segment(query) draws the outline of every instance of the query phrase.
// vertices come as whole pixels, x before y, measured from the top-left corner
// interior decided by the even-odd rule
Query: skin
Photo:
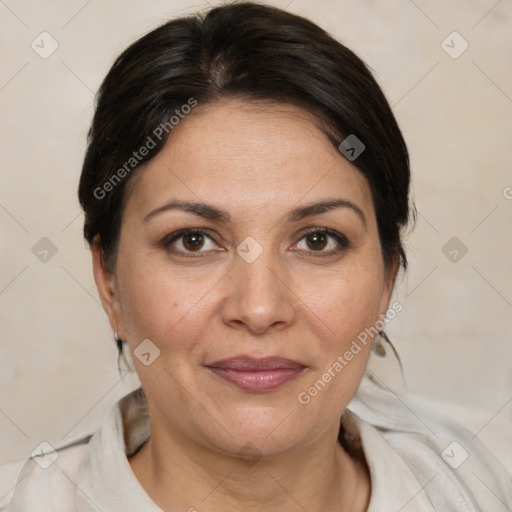
[[[113,329],[128,343],[132,353],[143,340],[150,339],[161,353],[148,367],[133,358],[147,401],[153,436],[129,462],[138,480],[155,503],[165,511],[184,511],[193,507],[201,512],[224,510],[267,511],[366,511],[370,494],[370,477],[364,458],[350,457],[337,441],[341,415],[358,388],[369,357],[370,343],[305,406],[296,399],[299,393],[307,390],[345,352],[360,332],[376,323],[388,308],[397,266],[384,267],[370,188],[364,176],[330,144],[311,116],[292,106],[247,103],[233,100],[198,107],[172,131],[165,148],[131,179],[122,223],[116,267],[110,273],[102,263],[99,240],[93,244],[93,269],[99,293]],[[308,367],[296,378],[272,391],[249,393],[215,376],[204,365],[240,354],[257,357],[280,356],[299,361]],[[146,215],[171,199],[205,203],[226,211],[232,220],[207,219],[175,208],[143,220]],[[293,221],[286,220],[291,209],[339,197],[354,203],[364,214],[365,221],[350,207],[341,207]],[[213,238],[196,239],[180,238],[165,248],[161,241],[184,227],[209,229]],[[235,250],[250,235],[264,250],[254,262],[248,264]],[[347,236],[351,246],[344,248],[331,236],[303,236],[312,228],[328,228]]]

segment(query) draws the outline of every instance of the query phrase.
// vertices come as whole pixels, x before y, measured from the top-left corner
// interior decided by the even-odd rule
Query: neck
[[[158,429],[153,428],[151,438],[129,461],[136,476],[148,494],[158,506],[167,512],[188,511],[212,512],[220,510],[243,510],[249,512],[258,512],[262,510],[277,512],[302,509],[311,512],[345,511],[356,512],[367,510],[370,494],[370,483],[369,474],[364,458],[351,458],[337,441],[337,429],[334,428],[320,439],[303,450],[281,457],[241,458],[223,454],[185,439],[174,439]]]

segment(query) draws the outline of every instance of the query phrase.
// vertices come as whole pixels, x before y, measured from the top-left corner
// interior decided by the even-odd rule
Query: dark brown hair
[[[346,136],[354,136],[364,144],[364,151],[352,162],[366,177],[371,188],[383,257],[386,265],[398,259],[405,270],[407,262],[400,232],[410,218],[409,191],[410,172],[407,148],[390,107],[368,68],[355,54],[312,22],[282,10],[257,3],[239,3],[211,9],[203,15],[193,15],[169,21],[136,41],[117,58],[99,89],[78,191],[80,203],[85,213],[84,235],[89,245],[98,234],[106,267],[114,268],[117,251],[126,186],[137,170],[161,150],[176,119],[186,112],[185,106],[204,105],[223,98],[236,98],[248,101],[262,100],[297,106],[315,116],[329,140],[338,148]]]

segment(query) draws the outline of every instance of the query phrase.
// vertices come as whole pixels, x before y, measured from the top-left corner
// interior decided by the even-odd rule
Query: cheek
[[[379,318],[381,282],[375,272],[364,267],[354,265],[324,281],[314,288],[310,287],[303,311],[314,337],[318,343],[316,350],[318,357],[313,371],[296,397],[299,403],[311,414],[323,414],[327,423],[338,417],[355,394],[367,365],[375,330],[371,329]]]
[[[201,319],[205,319],[204,310],[208,298],[204,293],[211,287],[207,276],[193,276],[170,266],[148,265],[146,260],[135,257],[125,258],[119,260],[118,270],[122,302],[123,316],[127,326],[128,332],[133,334],[134,340],[147,338],[154,339],[156,344],[160,344],[165,339],[187,330],[189,338],[193,333],[201,331]]]
[[[309,313],[310,318],[319,317],[318,325],[324,332],[323,338],[333,348],[342,350],[345,345],[367,328],[375,324],[379,317],[382,294],[382,274],[376,271],[377,263],[374,267],[356,262],[352,264],[348,263],[330,276],[324,274],[323,279],[309,280],[308,287],[302,286],[302,293],[304,304],[304,314]]]

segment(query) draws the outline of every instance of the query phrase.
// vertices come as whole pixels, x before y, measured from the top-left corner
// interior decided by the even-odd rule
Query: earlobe
[[[382,297],[381,308],[380,315],[385,315],[389,307],[389,302],[390,302],[399,268],[399,259],[400,258],[396,257],[385,270],[384,279],[385,279]]]
[[[113,331],[119,331],[120,336],[122,331],[119,327],[123,324],[121,316],[121,310],[118,298],[116,279],[115,273],[106,268],[103,253],[99,239],[97,234],[91,245],[92,259],[94,277],[99,296],[103,307],[108,317],[111,327]]]
[[[400,260],[398,256],[393,259],[393,260],[387,273],[387,279],[388,287],[390,291],[389,294],[391,298],[391,294],[392,295],[397,275],[398,275],[399,267]]]

